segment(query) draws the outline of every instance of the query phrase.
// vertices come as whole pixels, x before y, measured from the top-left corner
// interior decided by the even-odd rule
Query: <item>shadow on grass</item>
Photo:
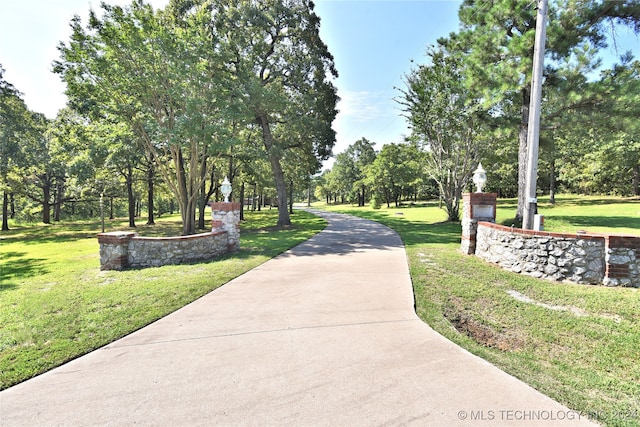
[[[97,235],[101,232],[101,224],[93,222],[77,222],[75,223],[56,223],[47,225],[43,224],[35,226],[21,226],[15,227],[8,231],[0,233],[0,241],[7,243],[19,242],[26,244],[59,243],[63,243],[83,239],[97,239]],[[133,228],[128,227],[128,224],[120,219],[116,220],[109,220],[105,225],[105,232],[118,231],[123,231],[134,232],[146,237],[157,237],[180,236],[182,232],[181,221],[160,221],[153,225],[149,225],[143,224]],[[197,232],[203,232],[203,230],[197,230]]]
[[[583,229],[588,230],[595,227],[604,228],[610,228],[614,234],[616,228],[630,229],[628,228],[637,229],[640,234],[640,219],[627,216],[592,216],[554,215],[546,215],[546,221],[549,226],[555,221],[562,224],[569,224],[577,229]],[[508,218],[499,222],[500,224],[508,227],[513,226],[517,228],[522,228],[522,223],[513,218]]]
[[[14,277],[27,278],[47,273],[48,271],[45,266],[45,260],[41,259],[36,259],[24,258],[28,254],[25,252],[7,252],[2,255],[2,270],[0,276],[0,291],[4,291],[17,288],[17,286],[9,281]]]
[[[616,204],[640,204],[640,197],[634,197],[632,198],[617,198],[613,200],[610,198],[587,198],[583,199],[579,198],[563,199],[557,200],[563,205],[568,206],[572,205],[577,206],[609,205]]]
[[[548,216],[548,220],[555,220],[572,224],[578,228],[601,227],[614,228],[636,228],[640,230],[640,219],[626,216],[596,216],[598,217],[590,216]]]

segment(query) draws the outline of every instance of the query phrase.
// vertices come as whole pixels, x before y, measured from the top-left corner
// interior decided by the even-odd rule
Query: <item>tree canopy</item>
[[[336,113],[337,94],[329,78],[337,76],[331,55],[319,36],[319,18],[314,14],[312,2],[300,0],[274,1],[224,0],[210,1],[172,0],[165,10],[156,10],[141,1],[133,1],[129,7],[102,5],[103,15],[92,12],[85,28],[77,16],[72,22],[73,34],[69,43],[60,45],[61,59],[55,63],[55,69],[67,84],[71,106],[93,120],[115,118],[129,127],[134,137],[131,143],[141,145],[178,201],[183,220],[183,233],[194,233],[196,208],[203,181],[208,177],[212,163],[206,160],[228,154],[233,146],[243,143],[242,132],[254,126],[260,127],[263,151],[271,166],[279,201],[279,225],[288,225],[290,221],[286,207],[287,196],[285,175],[281,162],[287,150],[299,151],[308,175],[317,172],[320,162],[330,155],[335,138],[331,125]]]

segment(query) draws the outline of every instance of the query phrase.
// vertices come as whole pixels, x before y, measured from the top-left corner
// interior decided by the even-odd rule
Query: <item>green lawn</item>
[[[317,206],[369,218],[387,224],[399,233],[406,246],[414,288],[417,314],[441,334],[555,399],[605,425],[612,426],[640,426],[640,366],[638,359],[640,344],[640,289],[601,287],[550,282],[508,272],[459,252],[461,228],[459,223],[444,222],[446,215],[434,202],[415,206],[376,210],[345,206]],[[582,229],[640,235],[640,201],[605,198],[567,197],[559,197],[556,207],[541,204],[540,210],[546,217],[546,231],[574,231]],[[515,211],[515,200],[500,200],[497,212],[499,222],[513,218]],[[507,292],[515,291],[532,299],[535,303],[521,302]]]
[[[0,389],[6,388],[106,344],[154,321],[181,307],[308,238],[325,227],[326,221],[304,212],[296,212],[292,217],[294,226],[286,230],[276,230],[277,210],[246,213],[246,221],[241,226],[241,251],[210,262],[123,271],[100,271],[99,248],[96,236],[100,225],[92,222],[38,226],[15,227],[11,232],[0,234],[0,382]],[[143,235],[179,235],[181,228],[178,217],[163,218],[155,227],[139,226],[136,231]],[[126,222],[113,221],[107,224],[107,231],[126,228]]]
[[[612,198],[592,196],[573,196],[561,195],[556,197],[556,205],[550,205],[548,197],[537,198],[540,202],[538,208],[539,213],[545,216],[545,231],[574,232],[578,230],[584,230],[594,232],[606,232],[618,234],[628,234],[640,236],[640,198]],[[517,200],[513,199],[500,200],[497,211],[497,222],[506,225],[511,225],[515,213]]]
[[[418,315],[441,334],[575,410],[609,426],[640,426],[640,365],[637,360],[640,341],[640,290],[554,283],[510,273],[459,252],[461,224],[445,222],[446,216],[433,202],[410,207],[375,210],[345,206],[319,206],[376,220],[394,228],[405,242],[414,288]],[[277,219],[275,211],[249,214],[241,235],[243,251],[213,262],[118,272],[100,272],[96,223],[26,227],[0,235],[1,278],[0,293],[0,388],[5,388],[116,339],[180,307],[323,229],[324,221],[299,211],[294,215],[295,228],[278,232],[273,227]],[[540,211],[546,215],[546,230],[571,232],[580,229],[640,235],[640,201],[608,198],[566,197],[560,197],[555,208],[541,202]],[[181,227],[174,217],[153,228],[138,227],[142,235],[178,234]],[[507,223],[514,214],[515,200],[500,200],[498,208],[498,222]],[[516,291],[539,304],[521,302],[507,293]],[[108,229],[122,228],[127,224],[109,223]]]

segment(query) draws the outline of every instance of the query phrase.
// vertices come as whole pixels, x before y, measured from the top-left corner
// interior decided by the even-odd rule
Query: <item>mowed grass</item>
[[[640,198],[616,198],[592,196],[558,195],[556,199],[556,205],[549,204],[549,197],[539,197],[538,213],[545,215],[545,230],[550,231],[574,233],[579,230],[591,232],[603,232],[619,234],[627,234],[640,236]],[[506,225],[511,225],[516,209],[517,202],[514,198],[500,201],[497,211],[497,222]]]
[[[16,227],[11,231],[0,235],[0,389],[4,389],[104,345],[144,326],[170,313],[314,235],[326,226],[326,221],[302,211],[296,211],[292,216],[293,227],[282,230],[276,230],[277,210],[245,213],[245,221],[241,226],[241,251],[208,262],[122,271],[100,271],[99,246],[96,238],[100,225],[94,222]],[[156,226],[139,226],[136,231],[145,236],[179,235],[181,231],[179,217],[161,218]],[[127,222],[113,221],[107,223],[106,231],[126,228]]]
[[[445,222],[446,216],[435,202],[408,207],[375,210],[345,206],[317,206],[375,220],[394,228],[402,238],[406,247],[414,289],[417,313],[427,323],[444,336],[583,415],[607,426],[640,426],[640,289],[579,285],[546,281],[508,272],[459,251],[461,230],[460,223]],[[546,215],[546,230],[572,232],[582,229],[640,235],[640,201],[609,198],[586,198],[564,196],[553,208],[543,207],[540,212]],[[515,215],[515,200],[499,201],[498,222],[507,220]],[[520,301],[510,295],[510,291],[516,291],[532,299],[534,303]],[[523,410],[534,410],[538,408],[519,408]]]

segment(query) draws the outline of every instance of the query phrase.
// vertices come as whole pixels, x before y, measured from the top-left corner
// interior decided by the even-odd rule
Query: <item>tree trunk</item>
[[[553,157],[550,163],[550,189],[549,193],[550,201],[551,204],[555,204],[556,185],[555,168],[555,160]]]
[[[255,213],[257,200],[256,201],[257,193],[257,185],[258,184],[254,183],[253,188],[252,202],[252,206],[251,209],[253,213],[254,211]]]
[[[518,201],[516,215],[516,221],[522,221],[524,212],[524,208],[527,196],[526,194],[527,170],[527,160],[528,146],[527,141],[528,125],[528,121],[530,101],[530,87],[525,87],[522,91],[521,121],[519,131],[518,171]]]
[[[277,225],[279,227],[287,226],[291,224],[287,203],[287,192],[285,176],[280,163],[281,157],[275,151],[273,146],[274,142],[269,123],[264,116],[259,116],[258,120],[263,132],[263,142],[270,162],[276,188],[278,200],[278,213],[279,213]]]
[[[50,211],[50,204],[51,190],[51,186],[49,182],[48,175],[43,180],[43,196],[42,205],[43,213],[42,211],[43,219],[43,224],[51,224]]]
[[[8,212],[9,198],[8,194],[5,189],[3,193],[2,215],[2,226],[1,230],[4,231],[9,231],[8,222]]]
[[[245,195],[245,184],[243,180],[240,191],[240,199],[241,203],[240,210],[240,220],[243,221],[244,219],[244,209],[245,205],[244,201]]]
[[[293,190],[294,192],[293,180],[290,180],[289,193],[289,214],[293,214]]]
[[[61,218],[61,208],[64,196],[64,180],[60,178],[56,178],[56,188],[54,204],[54,221],[59,222]]]
[[[180,211],[183,224],[182,235],[190,235],[195,234],[196,223],[195,218],[195,206],[198,199],[190,197],[189,188],[187,181],[187,176],[184,163],[184,157],[180,148],[177,153],[176,161],[179,195]]]
[[[633,168],[633,191],[635,196],[640,196],[640,164],[635,164]]]
[[[15,196],[13,192],[9,195],[10,216],[10,219],[15,219],[16,214],[15,203]]]
[[[149,163],[147,174],[148,198],[148,216],[147,225],[155,225],[154,216],[154,171],[153,164]]]
[[[206,206],[208,199],[208,195],[206,189],[206,180],[205,178],[207,166],[206,165],[206,157],[204,157],[202,161],[201,170],[201,180],[199,189],[198,200],[198,214],[197,227],[200,231],[205,229],[205,212]]]
[[[131,165],[127,166],[126,180],[127,193],[128,199],[128,204],[129,228],[135,228],[136,226],[135,222],[136,206],[133,188],[133,169]]]

